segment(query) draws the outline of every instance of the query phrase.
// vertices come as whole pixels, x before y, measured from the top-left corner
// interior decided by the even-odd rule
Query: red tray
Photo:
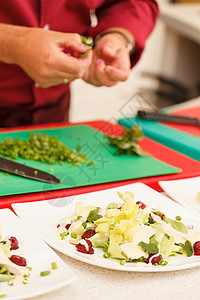
[[[41,192],[8,196],[4,196],[0,197],[0,208],[11,208],[11,203],[38,201],[62,197],[66,197],[78,194],[80,194],[111,188],[128,184],[139,182],[141,182],[158,191],[162,191],[158,183],[159,180],[170,180],[181,179],[191,177],[200,176],[200,162],[199,162],[171,149],[145,137],[140,144],[143,150],[149,152],[153,156],[158,159],[164,162],[175,166],[182,169],[182,172],[177,174],[166,175],[144,178],[101,184],[90,186],[83,186],[85,187],[67,189],[45,192]],[[72,125],[83,124],[88,125],[107,134],[120,135],[122,131],[122,127],[117,124],[112,124],[105,121],[100,120],[96,121],[72,124],[68,123],[62,123],[39,125],[22,127],[7,129],[2,129],[1,132],[18,131],[26,129],[31,130],[40,128],[45,129],[53,127],[60,127],[68,125]]]

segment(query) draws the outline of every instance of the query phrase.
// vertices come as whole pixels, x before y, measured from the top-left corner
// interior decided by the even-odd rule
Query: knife
[[[61,184],[60,180],[56,177],[53,175],[43,171],[24,165],[2,157],[0,157],[0,170],[16,175],[40,181],[57,184]]]
[[[162,113],[155,112],[151,112],[140,110],[137,113],[138,118],[145,120],[161,121],[170,123],[174,123],[187,125],[200,126],[200,120],[197,118],[188,117],[184,116],[174,115],[170,115]]]

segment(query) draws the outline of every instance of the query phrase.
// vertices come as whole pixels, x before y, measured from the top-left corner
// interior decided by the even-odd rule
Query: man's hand
[[[81,57],[81,54],[85,53],[88,49],[88,47],[82,43],[81,36],[75,33],[63,33],[36,28],[32,28],[8,25],[1,24],[0,26],[4,27],[6,36],[4,36],[4,49],[0,50],[0,60],[1,60],[7,63],[11,63],[19,65],[30,77],[42,87],[46,88],[54,85],[63,84],[66,80],[71,81],[78,78],[81,78],[91,62],[92,58],[92,51],[88,51],[85,57]],[[0,35],[0,40],[1,40],[3,32]]]
[[[96,86],[109,86],[107,87],[113,86],[120,81],[124,81],[128,79],[129,74],[130,70],[130,59],[129,55],[124,38],[116,33],[110,33],[103,36],[98,41],[95,46],[93,54],[93,59],[91,64],[84,73],[83,78],[86,82],[92,84]]]

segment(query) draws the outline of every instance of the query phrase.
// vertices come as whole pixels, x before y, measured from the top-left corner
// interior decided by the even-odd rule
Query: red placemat
[[[175,166],[182,169],[182,173],[175,174],[143,178],[132,180],[126,180],[122,181],[83,187],[60,190],[51,191],[47,192],[40,192],[29,194],[25,194],[9,196],[4,196],[0,197],[0,208],[4,208],[6,207],[11,208],[11,204],[19,202],[39,201],[44,200],[62,197],[68,197],[74,195],[95,191],[100,190],[111,188],[137,182],[141,182],[153,188],[158,191],[162,190],[158,184],[158,180],[170,180],[181,179],[191,177],[200,176],[200,162],[199,162],[188,157],[171,149],[145,137],[140,144],[143,150],[148,152],[154,157],[164,162]],[[72,125],[83,124],[92,126],[92,127],[110,135],[120,135],[122,132],[122,127],[117,124],[112,124],[106,121],[98,120],[99,121],[94,121],[74,124],[66,123],[48,124],[7,129],[4,129],[0,132],[19,131],[25,129],[29,129],[33,130],[42,128],[43,129],[54,127],[60,127],[68,125]]]

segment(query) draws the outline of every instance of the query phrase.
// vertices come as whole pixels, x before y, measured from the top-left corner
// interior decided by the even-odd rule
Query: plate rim
[[[98,259],[92,260],[83,257],[83,255],[88,255],[82,253],[80,254],[69,251],[58,245],[53,243],[53,241],[45,237],[44,235],[37,231],[39,235],[49,246],[63,254],[68,256],[72,258],[85,263],[103,268],[114,270],[122,271],[139,272],[151,273],[158,272],[164,272],[175,271],[192,268],[200,266],[200,256],[199,258],[199,262],[193,262],[189,264],[178,265],[174,266],[159,266],[141,267],[137,266],[130,269],[124,265],[122,267],[119,262],[119,267],[115,267],[115,264],[111,265],[107,264],[98,263]],[[159,195],[163,198],[167,199],[169,202],[173,203],[177,206],[179,206],[187,212],[191,218],[193,211],[191,211],[186,207],[158,192],[152,188],[141,182],[136,183],[126,184],[118,187],[114,187],[102,190],[85,193],[76,195],[77,196],[85,196],[88,194],[97,194],[101,192],[112,191],[122,188],[135,186],[139,186],[147,188],[152,191]],[[20,202],[22,203],[13,203],[12,206],[17,215],[17,211],[15,211],[15,207],[26,205],[30,203],[36,203],[34,202],[24,202],[26,203]],[[194,219],[200,216],[194,213]],[[53,199],[51,199],[45,201],[47,202]],[[44,202],[42,201],[36,201],[39,202]],[[33,226],[29,224],[31,227]],[[79,200],[74,200],[77,201]],[[200,226],[200,221],[199,224]]]

